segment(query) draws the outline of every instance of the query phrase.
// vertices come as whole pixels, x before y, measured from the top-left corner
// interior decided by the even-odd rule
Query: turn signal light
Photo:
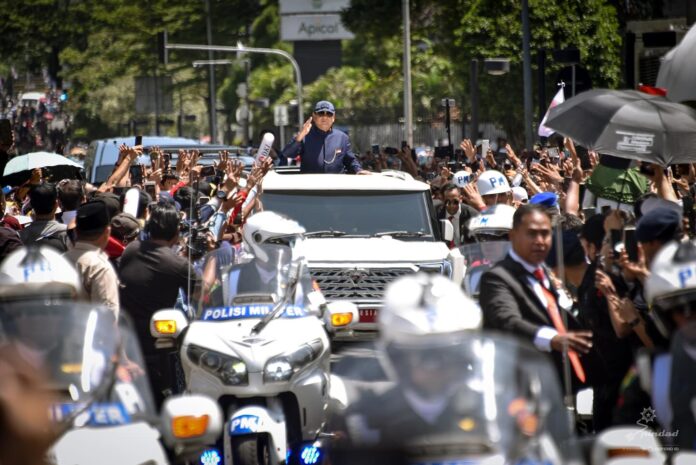
[[[180,416],[172,418],[172,431],[175,438],[184,439],[203,435],[206,431],[209,421],[209,415],[203,415],[201,416]]]
[[[346,326],[353,321],[353,313],[337,313],[332,315],[331,316],[331,322],[334,327],[339,327]]]
[[[172,334],[176,333],[177,325],[175,320],[156,320],[155,323],[155,328],[158,333],[163,334]]]
[[[636,447],[626,447],[624,448],[612,448],[607,450],[607,458],[632,457],[650,457],[650,451],[648,450]]]

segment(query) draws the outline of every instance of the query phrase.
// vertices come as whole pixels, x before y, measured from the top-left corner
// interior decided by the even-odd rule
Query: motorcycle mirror
[[[154,312],[150,320],[150,333],[156,340],[156,348],[167,348],[173,346],[174,342],[182,332],[188,325],[188,321],[185,315],[181,310],[175,309],[165,309]]]
[[[359,320],[358,308],[353,302],[345,301],[334,301],[326,304],[326,310],[324,314],[324,319],[326,327],[333,332],[340,329],[348,329],[354,326]]]
[[[222,431],[223,417],[221,409],[217,403],[207,396],[196,394],[188,394],[184,395],[175,395],[167,398],[162,406],[161,417],[161,431],[164,443],[182,457],[196,457],[205,449],[206,445],[215,443]]]

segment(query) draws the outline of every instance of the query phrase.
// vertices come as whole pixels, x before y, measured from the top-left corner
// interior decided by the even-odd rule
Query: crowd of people
[[[666,402],[643,390],[636,374],[636,358],[641,348],[669,350],[675,327],[691,320],[690,301],[675,320],[650,308],[659,294],[647,294],[661,248],[686,240],[693,226],[684,205],[693,205],[694,165],[676,167],[644,166],[644,188],[630,204],[605,198],[596,188],[598,175],[605,170],[639,173],[639,169],[614,158],[590,152],[581,154],[570,139],[554,139],[518,156],[509,144],[482,154],[471,140],[461,141],[461,159],[432,159],[423,165],[408,146],[370,158],[353,155],[348,137],[332,128],[336,112],[332,104],[322,100],[296,138],[275,157],[259,158],[248,174],[232,155],[221,151],[212,176],[202,176],[197,151],[168,154],[156,147],[122,146],[113,172],[105,183],[95,186],[76,179],[53,179],[38,168],[24,184],[6,187],[0,195],[4,213],[0,227],[0,260],[21,246],[47,246],[59,251],[78,271],[83,283],[78,298],[105,305],[115,312],[127,312],[134,322],[159,401],[172,386],[165,385],[166,375],[150,333],[150,315],[160,309],[176,306],[185,309],[195,294],[203,255],[216,251],[220,263],[233,263],[240,252],[245,220],[261,208],[263,179],[275,164],[299,157],[305,172],[344,172],[363,174],[393,168],[397,159],[402,170],[429,183],[439,217],[453,223],[454,237],[446,242],[453,249],[477,240],[468,229],[471,220],[502,204],[516,209],[510,229],[498,238],[511,242],[511,252],[482,277],[480,297],[484,328],[510,333],[553,355],[563,376],[561,353],[568,349],[574,391],[590,386],[594,389],[593,430],[599,431],[616,424],[635,424],[644,408],[655,408],[662,425],[673,425],[676,418]],[[628,249],[628,240],[614,241],[614,231],[635,230],[636,252]],[[150,163],[143,168],[141,180],[132,179],[131,165],[148,155]],[[552,231],[557,223],[561,228],[563,267],[557,261],[559,245]]]
[[[16,95],[12,93],[13,88],[0,83],[0,118],[7,119],[16,136],[16,149],[18,153],[28,153],[34,151],[46,151],[60,153],[64,152],[71,123],[71,118],[65,107],[65,93],[55,89],[51,89],[46,92],[34,92],[31,99],[25,98],[27,94],[20,94]]]

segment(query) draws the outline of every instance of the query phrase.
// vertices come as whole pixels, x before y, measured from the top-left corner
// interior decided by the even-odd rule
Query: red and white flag
[[[538,133],[539,137],[548,137],[555,132],[554,130],[549,128],[544,125],[549,115],[550,109],[564,102],[564,90],[563,85],[554,97],[549,106],[539,126]]]

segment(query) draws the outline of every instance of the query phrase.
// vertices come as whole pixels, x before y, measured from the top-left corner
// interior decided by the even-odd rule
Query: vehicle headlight
[[[323,350],[323,344],[321,339],[316,339],[307,344],[304,344],[294,351],[271,358],[266,364],[264,368],[264,381],[275,382],[287,381],[294,374],[313,361],[317,359]]]
[[[243,385],[248,384],[248,372],[245,364],[241,359],[193,345],[189,345],[187,351],[187,355],[190,360],[199,366],[217,377],[226,385]]]
[[[440,274],[451,278],[452,272],[452,267],[450,262],[446,260],[439,262],[422,264],[418,266],[419,271],[427,273],[436,274]]]

